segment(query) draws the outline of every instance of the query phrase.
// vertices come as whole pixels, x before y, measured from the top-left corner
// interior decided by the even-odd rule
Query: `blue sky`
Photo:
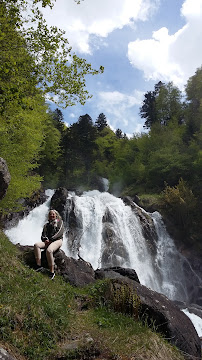
[[[79,104],[62,110],[65,122],[69,125],[78,120],[79,116],[88,113],[95,122],[100,113],[105,113],[109,126],[115,131],[118,127],[129,136],[143,131],[144,120],[139,117],[139,110],[145,92],[153,90],[155,84],[160,80],[164,82],[173,81],[182,91],[188,79],[202,64],[202,0],[83,0],[79,6],[72,0],[57,0],[52,10],[44,10],[45,17],[50,25],[55,25],[65,30],[70,44],[78,55],[86,59],[95,69],[102,65],[105,69],[104,74],[96,76],[89,76],[87,80],[87,88],[93,96],[84,106]]]

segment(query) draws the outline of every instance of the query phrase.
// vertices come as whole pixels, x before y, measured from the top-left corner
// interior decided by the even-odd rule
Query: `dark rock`
[[[59,249],[58,251],[54,253],[55,263],[55,269],[56,273],[62,276],[68,282],[72,285],[81,287],[91,283],[95,282],[95,278],[94,271],[91,265],[87,262],[82,259],[77,260],[66,256],[63,250]],[[21,257],[24,262],[31,267],[35,269],[36,265],[34,254],[34,248],[31,246],[22,246],[17,243],[17,246],[21,252]],[[42,251],[42,266],[48,269],[48,265],[46,257],[45,251]]]
[[[68,194],[68,190],[66,188],[62,187],[61,187],[57,189],[51,199],[51,203],[50,205],[51,209],[54,209],[58,211],[62,218],[65,223],[66,204]]]
[[[116,266],[118,267],[113,267],[97,269],[95,272],[95,278],[97,279],[114,278],[112,279],[120,278],[125,279],[127,278],[135,281],[139,283],[140,283],[138,276],[135,270],[128,268],[123,268]]]
[[[6,161],[2,158],[0,156],[0,201],[6,195],[7,189],[9,185],[11,178]]]
[[[112,223],[113,223],[112,217],[110,212],[108,208],[105,212],[105,213],[102,220],[103,223],[107,222]]]
[[[71,257],[67,257],[61,249],[56,255],[55,253],[55,263],[57,267],[57,273],[63,276],[64,279],[72,285],[82,287],[88,284],[93,283],[95,282],[95,278],[94,271],[90,263],[87,262],[82,259],[77,260]]]
[[[179,348],[183,352],[186,359],[194,359],[192,358],[201,359],[201,346],[200,339],[190,319],[170,300],[163,295],[153,291],[134,281],[130,280],[130,286],[135,295],[139,296],[140,302],[140,306],[139,315],[142,321],[146,321],[147,324],[155,329],[155,331],[159,332],[172,344]],[[125,281],[117,279],[111,281],[113,286],[111,291],[117,293]]]
[[[202,292],[201,294],[202,288],[202,281],[200,277],[194,272],[189,262],[185,257],[184,260],[182,264],[185,277],[185,280],[187,291],[189,295],[189,303],[194,303],[199,305],[202,306]]]
[[[191,304],[182,308],[184,309],[186,307],[189,312],[194,314],[201,318],[202,320],[202,306],[200,306],[197,304]]]
[[[80,245],[80,241],[82,237],[83,233],[83,227],[82,223],[79,218],[75,213],[75,200],[74,202],[75,196],[67,198],[66,205],[66,215],[64,220],[65,224],[66,233],[68,240],[68,245],[70,250],[74,257],[78,256],[79,252]]]
[[[175,300],[173,301],[176,306],[180,309],[185,309],[187,306],[186,302],[178,301],[179,300]]]
[[[2,217],[1,220],[2,227],[6,229],[16,226],[19,221],[29,214],[29,212],[35,208],[36,207],[44,203],[47,199],[44,189],[40,189],[36,191],[35,191],[30,198],[25,198],[18,201],[24,209],[14,213],[9,213]]]
[[[113,228],[111,223],[107,222],[103,224],[102,234],[103,242],[103,249],[102,253],[101,262],[102,267],[108,267],[112,264],[115,266],[123,266],[127,261],[127,259],[129,263],[129,255],[122,243],[121,239],[119,237],[115,232],[114,228]]]
[[[140,199],[137,194],[135,196],[134,194],[133,201],[134,202],[138,205],[140,204]]]
[[[101,266],[105,268],[109,267],[112,265],[121,267],[125,265],[127,262],[127,260],[129,264],[129,255],[121,240],[118,232],[116,232],[116,228],[114,226],[113,221],[113,217],[108,208],[107,208],[104,215],[102,219],[103,226],[102,227],[102,238],[103,242],[102,247],[103,247],[101,261]]]
[[[8,353],[5,349],[1,348],[0,349],[0,359],[3,360],[16,360],[16,358],[15,358]]]
[[[95,175],[91,178],[90,183],[90,185],[93,190],[97,190],[101,192],[103,192],[107,191],[106,186],[106,185],[103,178],[99,176]]]
[[[192,273],[194,271],[198,276],[201,280],[202,282],[202,266],[201,255],[199,251],[196,255],[196,251],[194,251],[187,249],[186,250],[184,249],[179,248],[179,251],[185,256],[189,263],[192,269]],[[199,292],[199,297],[201,297],[202,295],[202,285],[201,283],[201,287],[198,288]]]

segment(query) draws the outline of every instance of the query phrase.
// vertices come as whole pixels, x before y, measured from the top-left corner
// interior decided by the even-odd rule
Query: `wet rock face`
[[[103,225],[102,234],[104,249],[102,253],[101,261],[101,265],[104,267],[109,267],[112,263],[116,266],[123,266],[123,262],[125,263],[129,262],[129,255],[126,250],[122,243],[118,237],[115,233],[114,229],[112,227],[110,222],[104,222]]]
[[[146,321],[149,326],[155,326],[155,331],[159,332],[172,344],[179,348],[185,355],[185,359],[190,360],[194,358],[199,359],[201,358],[201,346],[200,339],[190,319],[171,301],[163,295],[153,291],[140,284],[135,281],[128,280],[129,285],[134,294],[139,297],[140,305],[139,315],[141,319]],[[121,293],[121,287],[126,283],[123,280],[111,277],[112,279],[112,292]],[[109,298],[110,294],[108,294]]]
[[[33,195],[29,198],[24,198],[20,199],[19,203],[23,206],[23,210],[13,213],[9,213],[5,215],[5,216],[1,218],[2,228],[3,226],[6,230],[12,227],[17,225],[19,221],[29,214],[29,212],[35,208],[36,207],[44,203],[47,199],[44,189],[40,189],[33,193]]]
[[[6,195],[7,189],[9,185],[11,178],[8,167],[6,161],[2,158],[0,156],[0,201]]]
[[[99,190],[101,192],[107,191],[106,188],[103,178],[102,178],[98,176],[94,175],[91,179],[90,184],[92,189],[95,190]]]
[[[106,278],[113,279],[121,279],[127,281],[130,279],[140,283],[138,276],[135,270],[128,268],[124,268],[117,266],[113,267],[112,267],[97,269],[95,272],[95,278],[98,279],[108,279]]]
[[[138,217],[141,223],[143,235],[147,241],[149,241],[150,246],[150,250],[154,253],[156,252],[156,246],[157,236],[155,228],[153,221],[153,219],[138,206],[133,201],[129,196],[126,196],[122,199],[125,204],[131,207],[134,212]]]
[[[16,358],[15,358],[8,353],[5,349],[1,348],[0,349],[0,359],[3,360],[16,360]]]
[[[117,235],[113,226],[113,218],[109,210],[110,209],[107,209],[102,219],[103,228],[102,229],[102,234],[103,246],[104,250],[102,251],[101,264],[102,267],[110,267],[112,263],[115,266],[123,266],[128,262],[129,264],[129,255],[121,240],[118,235]]]
[[[57,210],[61,216],[64,222],[65,222],[66,204],[68,194],[68,190],[66,188],[62,187],[61,187],[57,189],[51,199],[51,205],[50,203],[51,208]]]

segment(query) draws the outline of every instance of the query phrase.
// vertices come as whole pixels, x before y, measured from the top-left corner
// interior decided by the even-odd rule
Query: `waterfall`
[[[151,216],[154,222],[158,238],[157,244],[156,245],[157,249],[157,253],[155,259],[155,263],[161,274],[162,278],[162,283],[161,292],[169,298],[187,302],[189,299],[189,297],[186,285],[186,279],[184,270],[184,266],[185,258],[178,252],[176,248],[173,240],[167,232],[161,216],[158,212],[154,212]]]
[[[48,197],[47,201],[41,205],[35,208],[15,226],[10,229],[6,230],[5,229],[5,233],[13,244],[27,245],[32,246],[38,241],[40,240],[43,226],[46,221],[47,221],[50,204],[51,198],[54,193],[54,190],[50,190],[46,190],[46,194]],[[67,253],[67,238],[63,243],[62,249]]]
[[[125,205],[122,200],[108,193],[101,193],[96,190],[83,194],[82,196],[70,195],[74,200],[74,212],[78,220],[78,235],[76,238],[77,246],[72,246],[72,242],[68,243],[69,253],[76,258],[77,253],[75,250],[79,249],[79,254],[82,258],[91,263],[94,269],[101,267],[112,266],[118,266],[134,268],[138,275],[141,283],[151,287],[155,287],[154,274],[154,269],[151,256],[147,248],[146,241],[142,233],[141,225],[139,220],[130,207]],[[112,235],[106,240],[103,235],[108,231]],[[104,224],[103,220],[107,215],[110,217]],[[160,290],[156,282],[158,292]],[[106,230],[106,223],[109,225]]]
[[[193,271],[182,255],[178,253],[173,241],[167,233],[161,217],[157,212],[150,214],[138,207],[144,213],[150,218],[155,227],[157,236],[153,243],[145,238],[140,219],[135,211],[121,200],[106,192],[100,193],[98,190],[87,192],[80,196],[78,196],[73,193],[69,193],[66,206],[67,211],[66,218],[66,232],[62,248],[67,255],[78,259],[78,255],[82,257],[85,261],[90,262],[94,269],[102,267],[117,266],[126,267],[135,269],[141,283],[151,289],[164,294],[170,299],[189,302],[191,293],[194,287],[194,283],[190,285],[187,279],[187,275],[184,271],[186,265],[188,274]],[[47,218],[51,198],[53,191],[47,191],[48,199],[44,204],[31,211],[29,215],[19,222],[17,226],[4,232],[14,244],[20,243],[22,245],[32,245],[40,239],[42,228]],[[76,223],[73,231],[70,227],[69,220],[73,211]]]

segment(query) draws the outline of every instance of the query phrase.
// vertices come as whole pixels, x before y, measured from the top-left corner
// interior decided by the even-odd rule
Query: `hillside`
[[[53,281],[44,275],[36,273],[21,262],[20,254],[15,246],[14,246],[1,231],[0,236],[0,268],[1,272],[0,283],[1,292],[0,297],[0,347],[5,349],[18,360],[35,359],[39,360],[58,359],[118,359],[123,360],[136,359],[140,360],[149,359],[155,360],[164,359],[180,360],[184,358],[179,352],[155,332],[155,327],[151,328],[137,320],[112,311],[101,303],[101,292],[104,282],[99,282],[83,289],[75,288],[64,282],[62,278],[58,277]]]

